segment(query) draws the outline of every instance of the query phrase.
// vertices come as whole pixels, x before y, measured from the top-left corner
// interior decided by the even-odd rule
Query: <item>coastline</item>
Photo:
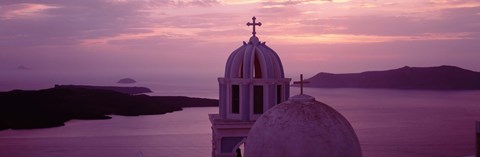
[[[218,100],[202,98],[194,98],[183,96],[150,96],[142,94],[134,95],[109,90],[86,88],[79,88],[78,86],[74,88],[63,87],[38,90],[14,90],[6,92],[0,92],[0,126],[0,130],[11,129],[28,129],[56,127],[65,125],[65,122],[73,119],[92,120],[110,119],[109,115],[135,116],[144,115],[153,115],[169,113],[177,111],[181,111],[184,107],[195,107],[218,106]]]

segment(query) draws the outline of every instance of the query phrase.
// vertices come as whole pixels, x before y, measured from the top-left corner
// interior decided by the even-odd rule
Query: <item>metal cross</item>
[[[301,93],[299,94],[303,95],[303,87],[304,83],[310,83],[308,81],[304,81],[303,76],[303,74],[301,74],[300,77],[300,81],[295,81],[294,84],[300,84],[300,87]]]
[[[252,35],[255,36],[256,35],[256,31],[255,26],[258,25],[256,26],[260,26],[263,24],[260,22],[257,23],[255,22],[256,18],[255,16],[252,17],[253,23],[247,22],[249,23],[246,23],[247,26],[251,26],[252,25],[253,26],[253,30]]]

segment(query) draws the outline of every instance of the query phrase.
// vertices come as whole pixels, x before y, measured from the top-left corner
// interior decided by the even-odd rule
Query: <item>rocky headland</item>
[[[95,86],[77,86],[73,85],[67,86],[57,86],[53,88],[38,90],[16,90],[5,92],[0,92],[0,130],[7,129],[24,129],[43,128],[63,126],[66,121],[73,119],[109,119],[109,115],[135,116],[142,115],[146,115],[163,114],[176,111],[180,111],[184,107],[218,106],[218,100],[177,96],[150,96],[141,94],[133,95],[128,93],[124,93],[104,87],[92,88]],[[134,86],[131,90],[136,90]],[[121,87],[125,89],[130,87]]]

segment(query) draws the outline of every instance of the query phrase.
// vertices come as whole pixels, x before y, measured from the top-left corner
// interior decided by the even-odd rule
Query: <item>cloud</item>
[[[179,38],[170,36],[162,35],[156,35],[154,36],[150,36],[137,39],[123,39],[109,40],[108,43],[110,44],[129,47],[129,46],[140,47],[146,47],[155,48],[151,50],[156,50],[161,47],[164,51],[166,47],[173,48],[182,46],[184,47],[189,45],[193,45],[203,41],[199,40],[190,38]]]
[[[403,36],[424,34],[429,33],[462,33],[479,32],[480,28],[480,18],[471,18],[480,10],[480,6],[476,8],[447,9],[437,13],[442,15],[434,19],[420,17],[391,15],[359,15],[342,16],[316,19],[308,19],[299,21],[300,25],[295,33],[300,33],[305,32],[321,34],[329,34],[333,33],[338,34],[351,34],[374,35],[385,35],[389,36],[394,35],[399,35]]]
[[[183,5],[190,6],[195,6],[210,7],[215,5],[220,4],[220,2],[216,0],[195,0],[191,1],[177,1]]]
[[[426,0],[417,1],[391,0],[379,1],[375,0],[353,1],[346,0],[318,1],[302,0],[245,1],[227,0],[190,0],[186,1],[172,0],[0,0],[0,68],[26,65],[40,69],[42,65],[52,69],[58,68],[93,69],[97,67],[113,68],[121,72],[126,68],[137,69],[162,67],[168,71],[183,72],[173,68],[180,64],[187,70],[193,64],[197,67],[204,63],[197,60],[206,60],[209,66],[223,65],[228,54],[251,36],[251,28],[245,25],[254,15],[263,25],[257,29],[260,40],[268,42],[270,46],[287,56],[284,60],[291,63],[288,67],[298,67],[296,70],[321,64],[326,67],[338,67],[342,64],[354,63],[352,67],[364,64],[370,65],[379,61],[386,64],[390,62],[403,65],[402,60],[413,60],[420,63],[418,57],[446,55],[441,59],[436,59],[438,64],[450,58],[470,60],[478,60],[478,47],[476,43],[480,38],[480,7],[477,0],[432,1]],[[303,59],[308,63],[291,61],[293,58]],[[371,56],[362,57],[358,54]],[[414,55],[421,53],[425,55]],[[201,53],[205,55],[195,55]]]
[[[311,35],[283,35],[273,36],[272,38],[284,44],[346,44],[375,43],[395,42],[410,41],[424,41],[447,40],[458,40],[473,39],[474,34],[462,33],[455,33],[451,34],[447,33],[441,34],[425,34],[406,36],[390,36],[366,35],[344,34],[333,34]]]
[[[177,7],[209,7],[220,3],[214,0],[196,0],[182,1],[162,0],[158,1],[142,0],[98,0],[76,1],[51,0],[49,1],[17,0],[19,1],[0,1],[0,38],[9,40],[0,41],[0,46],[19,45],[39,46],[70,45],[81,44],[85,40],[100,38],[111,37],[128,34],[133,35],[140,33],[153,32],[157,25],[168,25],[170,21],[180,21],[177,19],[170,19],[166,18],[164,13],[158,11],[166,8],[169,9]],[[172,27],[204,27],[201,22],[195,21],[188,19],[190,23],[183,21],[183,25],[172,25]],[[197,20],[203,20],[199,18]]]
[[[144,19],[145,13],[138,10],[136,4],[112,4],[100,1],[46,1],[45,3],[39,4],[28,4],[36,6],[55,6],[42,10],[42,15],[49,17],[44,18],[34,18],[30,19],[16,18],[12,18],[8,20],[0,20],[0,36],[8,36],[9,40],[7,44],[12,45],[20,45],[24,44],[32,46],[39,45],[66,45],[78,43],[80,40],[94,36],[112,35],[119,33],[129,33],[134,28],[144,26],[134,21]],[[0,46],[6,43],[0,41]],[[18,5],[16,4],[7,4],[10,5]]]
[[[0,20],[9,20],[19,18],[30,18],[35,17],[37,18],[43,15],[43,11],[50,9],[55,8],[54,6],[45,5],[41,4],[25,3],[19,3],[21,4],[16,4],[0,6]]]

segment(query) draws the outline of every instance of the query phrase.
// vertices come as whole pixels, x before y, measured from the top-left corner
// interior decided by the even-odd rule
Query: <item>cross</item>
[[[300,81],[295,81],[294,84],[300,84],[300,87],[301,93],[299,94],[303,95],[303,87],[304,83],[310,83],[308,81],[304,81],[303,78],[303,74],[300,74]]]
[[[261,26],[263,24],[260,22],[257,23],[255,22],[256,18],[255,16],[252,17],[253,23],[247,22],[249,23],[246,23],[247,26],[251,26],[252,25],[253,26],[253,30],[252,34],[254,37],[256,33],[255,28],[256,24],[257,26]]]

